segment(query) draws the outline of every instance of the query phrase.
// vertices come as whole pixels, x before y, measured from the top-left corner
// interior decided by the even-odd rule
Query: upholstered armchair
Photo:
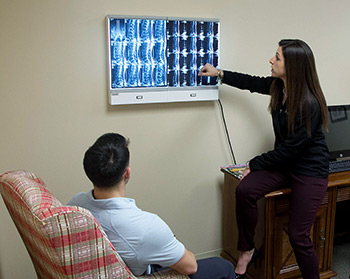
[[[46,187],[42,179],[31,172],[21,170],[8,172],[0,176],[0,191],[7,208],[27,249],[39,279],[82,278],[116,278],[121,279],[128,278],[132,279],[141,278],[161,278],[184,279],[189,277],[178,273],[170,269],[150,275],[138,277],[134,276],[113,247],[102,228],[88,210],[74,206],[63,206],[50,192]]]

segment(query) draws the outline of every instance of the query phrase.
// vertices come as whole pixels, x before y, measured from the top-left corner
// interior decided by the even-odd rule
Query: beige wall
[[[105,15],[113,14],[188,17],[213,17],[221,19],[221,67],[261,75],[270,75],[268,60],[274,53],[280,38],[301,38],[308,42],[315,52],[320,79],[329,104],[350,103],[349,93],[350,81],[348,71],[350,59],[349,16],[350,4],[348,0],[329,1],[311,0],[279,1],[225,0],[221,1],[197,0],[152,0],[148,1],[92,0],[0,0],[0,129],[0,173],[13,169],[29,169],[39,174],[58,198],[64,203],[77,192],[89,190],[91,186],[83,173],[81,164],[84,151],[101,134],[111,131],[119,132],[130,138],[132,177],[127,190],[128,196],[136,199],[139,207],[159,214],[171,227],[179,239],[199,257],[219,253],[222,247],[222,193],[223,177],[219,167],[231,162],[217,103],[210,102],[136,105],[132,106],[109,106],[107,99],[107,79]],[[267,110],[268,98],[221,86],[220,91],[237,160],[243,162],[272,146],[273,139],[270,118]],[[0,205],[0,275],[3,279],[36,278],[31,262],[2,201]]]

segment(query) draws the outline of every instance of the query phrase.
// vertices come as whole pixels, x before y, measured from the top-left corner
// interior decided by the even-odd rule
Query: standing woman
[[[258,254],[254,244],[254,232],[257,222],[257,201],[267,193],[287,186],[291,187],[292,192],[289,222],[289,239],[304,279],[319,279],[318,259],[310,237],[310,230],[315,220],[318,209],[326,193],[328,182],[328,150],[322,128],[327,128],[327,105],[319,83],[312,51],[306,43],[300,40],[280,40],[276,54],[270,60],[272,77],[258,77],[234,72],[219,70],[207,63],[201,70],[199,76],[217,76],[224,83],[239,88],[270,95],[271,99],[269,107],[272,117],[275,139],[274,149],[251,159],[236,190],[236,211],[238,231],[238,249],[240,253],[236,268],[236,278],[244,278],[249,264],[256,260]]]

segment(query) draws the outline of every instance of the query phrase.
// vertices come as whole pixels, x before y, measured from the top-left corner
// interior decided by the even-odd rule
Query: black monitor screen
[[[343,158],[350,157],[350,105],[337,105],[333,106],[328,106],[328,126],[329,132],[325,131],[325,135],[330,154],[330,160],[342,159]]]

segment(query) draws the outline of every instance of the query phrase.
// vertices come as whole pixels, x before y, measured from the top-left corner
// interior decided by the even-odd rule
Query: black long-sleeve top
[[[272,114],[272,119],[275,136],[275,140],[274,149],[253,158],[249,163],[251,171],[266,170],[273,170],[289,172],[294,174],[320,178],[327,178],[329,171],[328,150],[322,128],[322,121],[320,107],[317,101],[314,97],[311,105],[310,115],[311,125],[311,136],[308,136],[305,119],[300,122],[300,113],[296,114],[294,132],[289,134],[287,120],[288,114],[285,107],[282,103],[283,97],[283,93],[281,90],[277,108]],[[228,71],[224,71],[224,76],[222,82],[240,89],[246,89],[253,93],[259,93],[269,95],[271,85],[275,78],[271,77],[260,77]]]

